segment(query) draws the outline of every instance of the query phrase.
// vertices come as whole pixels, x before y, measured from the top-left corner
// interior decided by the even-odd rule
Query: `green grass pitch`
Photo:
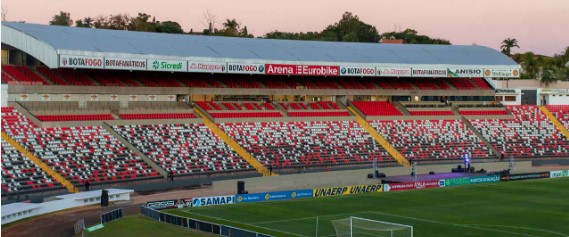
[[[414,237],[434,237],[449,236],[512,237],[516,236],[539,237],[558,237],[569,236],[569,178],[560,178],[476,185],[459,186],[436,189],[343,196],[286,201],[263,202],[232,205],[177,209],[168,210],[169,213],[261,232],[278,236],[316,236],[316,224],[318,216],[318,236],[336,236],[330,220],[341,219],[351,216],[410,225],[414,227]]]

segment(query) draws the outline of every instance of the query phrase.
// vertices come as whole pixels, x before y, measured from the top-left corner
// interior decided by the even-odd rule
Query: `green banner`
[[[472,184],[489,183],[500,182],[500,176],[496,175],[492,175],[490,176],[483,176],[465,177],[459,178],[445,179],[445,186],[450,186],[465,185]]]

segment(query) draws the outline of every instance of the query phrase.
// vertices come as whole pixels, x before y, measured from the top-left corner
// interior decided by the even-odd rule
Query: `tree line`
[[[58,14],[53,16],[50,25],[72,26],[79,27],[105,29],[135,31],[187,34],[196,34],[233,37],[246,37],[251,38],[256,37],[249,32],[247,27],[235,19],[227,19],[223,21],[220,28],[217,27],[217,20],[215,16],[207,11],[204,15],[206,28],[196,32],[192,29],[188,32],[184,32],[180,24],[174,21],[158,21],[155,17],[145,13],[139,13],[134,17],[125,14],[91,17],[87,17],[73,21],[70,13],[62,11]],[[380,34],[376,26],[364,22],[356,15],[350,12],[345,12],[338,21],[325,27],[322,31],[304,32],[284,32],[276,30],[257,37],[259,38],[274,39],[303,40],[361,42],[377,43],[382,39],[398,39],[407,44],[433,44],[450,45],[451,41],[419,34],[415,29],[406,29],[402,31],[393,31]],[[501,44],[502,53],[510,57],[522,66],[521,79],[539,79],[547,85],[556,80],[569,80],[569,47],[563,52],[550,57],[535,54],[531,52],[512,54],[511,49],[519,47],[517,39],[507,38]]]
[[[192,29],[188,32],[184,32],[179,23],[172,21],[157,21],[156,18],[146,13],[139,13],[134,18],[126,14],[121,14],[93,17],[87,17],[73,21],[69,12],[62,11],[58,14],[53,16],[49,24],[54,25],[82,27],[104,29],[137,31],[171,33],[182,33],[237,37],[247,37],[251,38],[256,36],[249,33],[247,27],[235,19],[226,19],[222,24],[223,28],[217,28],[215,16],[207,12],[204,16],[206,22],[207,28],[200,31],[195,31]],[[258,38],[275,39],[304,40],[337,41],[352,42],[369,42],[376,43],[383,39],[400,39],[409,44],[451,44],[448,40],[433,38],[425,35],[421,35],[415,30],[409,29],[399,32],[394,31],[380,34],[375,26],[366,23],[360,20],[358,16],[350,12],[345,12],[339,21],[329,25],[321,31],[313,32],[282,32],[277,30],[268,33]]]
[[[520,64],[523,70],[520,76],[523,79],[539,79],[543,84],[548,85],[553,82],[559,80],[569,80],[569,46],[563,52],[556,54],[552,57],[536,54],[530,51],[530,52],[511,54],[511,48],[519,48],[517,39],[507,38],[502,41],[501,48],[503,53],[510,57],[519,64]]]

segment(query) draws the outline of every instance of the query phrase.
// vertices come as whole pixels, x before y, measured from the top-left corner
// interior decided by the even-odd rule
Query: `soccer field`
[[[232,226],[278,236],[337,236],[331,221],[351,216],[414,226],[414,237],[466,236],[503,237],[523,236],[534,237],[556,237],[569,236],[569,178],[559,178],[475,185],[470,185],[412,191],[378,193],[285,201],[246,203],[236,205],[214,206],[168,210],[169,213]]]

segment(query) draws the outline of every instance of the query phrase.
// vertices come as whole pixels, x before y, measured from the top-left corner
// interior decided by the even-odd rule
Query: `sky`
[[[569,0],[341,0],[151,0],[1,0],[8,21],[24,21],[31,23],[47,24],[59,11],[70,12],[73,20],[104,15],[125,13],[133,17],[142,12],[155,16],[158,21],[175,21],[181,24],[185,31],[201,31],[206,28],[204,13],[209,12],[215,16],[218,22],[217,27],[222,28],[221,23],[228,18],[235,18],[257,37],[275,30],[291,32],[320,31],[328,25],[338,21],[346,10],[359,16],[362,21],[375,26],[381,32],[413,28],[421,34],[450,40],[454,45],[482,45],[498,49],[504,38],[516,38],[521,48],[513,48],[512,53],[531,51],[539,54],[551,56],[556,53],[561,53],[569,44]]]

